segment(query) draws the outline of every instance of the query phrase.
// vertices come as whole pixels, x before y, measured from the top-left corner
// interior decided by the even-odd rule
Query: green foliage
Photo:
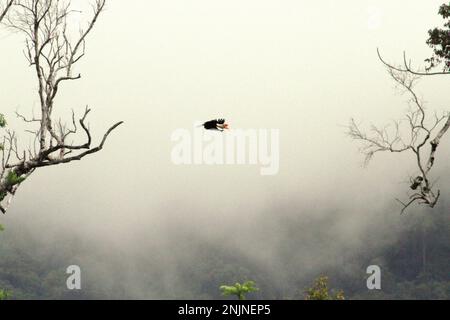
[[[118,281],[112,286],[109,280],[110,272],[114,272],[119,279],[127,279],[126,268],[120,268],[120,264],[111,261],[121,261],[122,257],[120,251],[115,256],[107,247],[108,253],[94,246],[90,240],[71,233],[57,233],[57,225],[44,230],[58,241],[53,250],[48,250],[48,238],[41,236],[43,227],[32,222],[24,225],[22,221],[7,223],[8,232],[0,233],[0,287],[10,292],[10,299],[143,299],[223,299],[217,284],[233,284],[239,279],[253,279],[260,290],[246,298],[277,299],[305,299],[305,290],[313,285],[313,279],[304,280],[304,273],[299,266],[301,261],[292,259],[292,248],[288,242],[298,243],[318,233],[317,245],[331,245],[335,235],[320,234],[323,227],[323,219],[308,223],[300,219],[296,221],[289,220],[283,225],[295,231],[281,236],[289,250],[276,256],[285,267],[280,271],[281,277],[274,275],[274,270],[262,268],[259,260],[255,262],[246,255],[226,248],[222,243],[205,242],[202,237],[177,242],[172,254],[183,262],[178,265],[176,273],[167,272],[167,266],[163,264],[149,264],[147,259],[136,261],[136,267],[143,272],[139,277],[139,288],[130,290],[136,285],[125,280]],[[424,218],[423,211],[410,212],[408,216],[400,217],[396,208],[387,214],[387,224],[374,223],[374,231],[361,235],[360,242],[366,244],[359,249],[351,250],[343,263],[339,262],[324,266],[317,265],[312,272],[329,276],[330,281],[329,288],[343,289],[346,300],[361,299],[396,299],[423,299],[450,300],[450,222],[448,209],[450,202],[444,197],[442,204],[425,217],[431,220],[425,237],[427,246],[426,261],[427,277],[422,276],[423,265],[422,254],[423,238],[422,227]],[[67,261],[82,265],[89,263],[90,274],[85,273],[84,290],[68,291],[65,285]],[[366,265],[379,265],[382,270],[382,290],[368,290],[366,284]],[[109,258],[97,263],[99,254]],[[297,231],[310,229],[311,233],[306,235]],[[384,234],[395,234],[394,238],[387,238]]]
[[[0,289],[0,301],[2,300],[6,300],[10,295],[6,290]],[[5,230],[4,229],[3,227],[0,223],[0,232]]]
[[[24,177],[18,176],[16,172],[14,170],[10,170],[12,171],[9,171],[5,179],[4,183],[5,187],[8,190],[4,190],[0,192],[0,202],[3,201],[6,197],[10,188],[16,185],[20,184],[26,180],[26,178]]]
[[[13,186],[19,184],[21,184],[24,180],[25,182],[25,178],[23,177],[18,176],[16,172],[12,170],[10,170],[6,178],[7,183],[9,186]]]
[[[0,114],[0,127],[2,128],[6,127],[7,123],[7,122],[3,114]]]
[[[0,300],[5,300],[9,298],[10,297],[10,293],[5,290],[0,289]]]
[[[1,192],[0,193],[0,202],[4,200],[6,198],[7,194],[7,192],[5,191]]]
[[[343,291],[339,291],[336,293],[330,292],[329,288],[328,287],[328,277],[324,276],[322,276],[317,279],[316,279],[314,284],[312,288],[307,289],[307,294],[305,298],[307,300],[345,300],[344,294]]]
[[[427,70],[431,69],[444,62],[444,71],[450,71],[450,8],[450,4],[443,4],[440,8],[438,13],[443,19],[447,19],[447,22],[445,23],[443,28],[435,28],[428,31],[429,37],[427,43],[433,50],[433,56],[425,61],[429,63]]]
[[[235,296],[240,300],[245,300],[247,294],[253,292],[255,292],[259,290],[255,285],[256,284],[252,281],[248,281],[242,284],[238,283],[237,283],[233,286],[222,285],[220,288],[221,291],[224,296]]]

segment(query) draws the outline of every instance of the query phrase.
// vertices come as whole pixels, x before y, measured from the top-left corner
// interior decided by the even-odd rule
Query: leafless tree
[[[33,134],[35,143],[24,150],[20,149],[15,132],[7,130],[1,146],[2,160],[0,171],[0,210],[5,213],[13,197],[21,183],[33,173],[36,169],[68,163],[82,159],[101,150],[111,132],[123,123],[119,121],[108,129],[97,146],[92,146],[92,138],[90,129],[86,122],[87,117],[91,110],[87,107],[78,122],[73,111],[69,126],[61,120],[56,121],[52,113],[56,107],[55,100],[64,83],[82,78],[80,74],[74,75],[74,69],[79,61],[84,57],[87,37],[93,29],[105,7],[105,0],[96,0],[92,5],[92,12],[84,28],[80,26],[80,32],[76,36],[71,32],[68,18],[72,15],[82,13],[72,10],[71,0],[20,0],[14,3],[14,7],[7,16],[7,25],[25,36],[26,42],[25,55],[36,76],[40,109],[39,115],[29,118],[17,112],[17,116],[27,124],[34,125],[36,129],[27,131]],[[67,142],[80,131],[85,134],[85,142],[80,144]],[[6,124],[2,115],[0,123]]]
[[[441,140],[450,128],[450,112],[446,112],[441,115],[428,111],[414,89],[416,83],[422,75],[420,72],[413,71],[405,61],[405,68],[393,66],[387,63],[379,56],[391,77],[403,93],[408,95],[410,99],[408,100],[409,108],[404,118],[384,127],[371,126],[369,130],[365,131],[352,119],[348,127],[348,136],[362,143],[361,151],[366,157],[366,164],[370,161],[374,155],[380,152],[409,153],[413,157],[418,173],[410,179],[412,191],[407,201],[397,200],[402,204],[402,214],[414,203],[422,204],[434,208],[438,202],[440,195],[440,190],[436,190],[431,176],[431,172],[435,164],[436,154]]]
[[[411,60],[408,59],[405,50],[403,53],[403,61],[401,66],[394,66],[394,65],[387,62],[386,61],[382,56],[379,49],[377,49],[377,51],[378,57],[383,64],[387,67],[395,71],[407,73],[418,76],[425,76],[446,75],[450,75],[450,72],[446,71],[430,72],[431,68],[426,68],[422,69],[413,67],[412,64]],[[447,47],[446,50],[450,50],[450,47]]]
[[[0,0],[0,24],[12,6],[13,6],[14,0]]]

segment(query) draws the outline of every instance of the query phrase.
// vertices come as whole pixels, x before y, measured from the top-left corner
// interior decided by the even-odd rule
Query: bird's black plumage
[[[206,130],[223,130],[222,126],[225,124],[225,119],[215,119],[217,120],[212,120],[204,123],[203,126]]]

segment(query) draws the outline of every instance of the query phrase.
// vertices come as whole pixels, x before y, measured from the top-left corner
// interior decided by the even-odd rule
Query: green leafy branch
[[[10,297],[10,293],[8,291],[1,289],[0,290],[0,300],[5,300],[9,298]]]
[[[312,287],[307,290],[305,299],[308,300],[345,300],[343,291],[339,291],[335,293],[329,290],[328,285],[328,277],[322,276],[315,280],[313,287]]]
[[[221,289],[223,295],[226,296],[235,296],[240,300],[245,300],[248,293],[255,292],[259,290],[255,285],[255,282],[251,281],[248,281],[242,284],[238,283],[234,284],[236,285],[230,286],[224,285],[220,286],[220,291]]]

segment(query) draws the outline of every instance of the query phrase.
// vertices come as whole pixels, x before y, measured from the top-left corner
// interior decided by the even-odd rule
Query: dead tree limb
[[[450,72],[446,71],[431,72],[426,70],[415,69],[413,68],[410,60],[408,60],[405,50],[403,53],[403,65],[401,66],[395,66],[392,64],[387,62],[382,56],[379,49],[377,47],[377,51],[378,57],[383,64],[388,68],[399,72],[404,72],[412,74],[418,76],[424,76],[445,75],[449,75],[450,73]]]
[[[2,0],[0,0],[0,23],[1,23],[3,19],[4,19],[8,12],[10,10],[14,3],[14,0],[7,0],[6,2]],[[4,2],[6,3],[3,3]]]
[[[37,125],[36,129],[26,131],[34,135],[34,145],[19,151],[16,134],[8,130],[1,145],[2,157],[2,164],[0,170],[0,211],[6,212],[7,207],[1,205],[9,194],[8,205],[21,183],[31,175],[38,168],[53,166],[80,160],[87,156],[98,152],[102,150],[111,132],[121,125],[122,121],[116,123],[107,130],[99,144],[93,148],[91,131],[86,123],[87,117],[91,110],[87,107],[78,122],[86,137],[86,141],[80,144],[68,143],[69,137],[76,134],[78,130],[74,111],[70,120],[70,125],[66,125],[62,120],[57,121],[53,115],[54,109],[58,107],[55,102],[61,88],[64,83],[81,79],[81,74],[73,75],[73,71],[86,52],[86,40],[92,31],[105,7],[106,0],[93,0],[92,11],[84,27],[80,27],[80,32],[76,35],[70,31],[68,19],[70,15],[81,13],[72,9],[72,4],[70,0],[21,0],[14,3],[14,9],[7,14],[3,13],[1,17],[5,17],[7,26],[25,35],[25,55],[36,77],[40,111],[38,116],[29,118],[16,112],[17,117],[30,125]],[[0,124],[6,125],[2,114]],[[11,1],[6,8],[11,8],[13,1]]]
[[[348,135],[362,144],[361,152],[366,155],[366,165],[376,153],[382,152],[403,153],[408,152],[412,157],[416,165],[417,175],[410,177],[412,194],[406,202],[396,199],[402,206],[402,214],[413,204],[417,203],[434,208],[438,202],[441,194],[440,190],[434,190],[434,186],[431,180],[431,173],[436,161],[436,155],[441,140],[450,129],[450,112],[446,112],[441,115],[431,115],[415,91],[414,86],[421,76],[419,73],[400,67],[395,67],[383,62],[389,74],[402,92],[407,94],[410,98],[408,102],[410,107],[404,118],[382,128],[372,125],[369,131],[363,130],[352,118],[348,127]]]

